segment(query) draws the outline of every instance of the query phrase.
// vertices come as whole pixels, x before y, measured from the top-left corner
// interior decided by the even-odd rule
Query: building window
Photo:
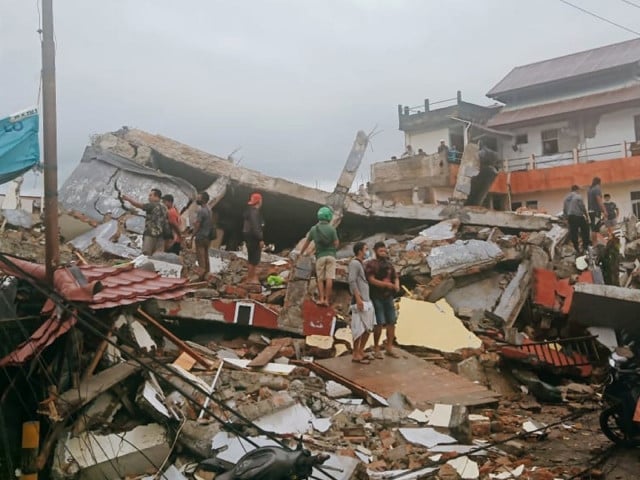
[[[559,146],[558,142],[559,130],[557,129],[549,129],[541,132],[542,144],[542,155],[548,155],[555,154],[559,152]]]
[[[515,144],[517,145],[528,144],[528,134],[524,133],[526,134],[519,134],[515,136]]]
[[[632,191],[634,192],[630,192],[631,204],[632,210],[634,215],[638,218],[640,218],[640,191]]]
[[[513,202],[511,205],[511,211],[517,211],[518,209],[522,207],[522,202]]]
[[[636,115],[635,117],[634,115],[634,122],[635,140],[636,142],[640,142],[640,115]]]
[[[532,200],[534,201],[526,201],[526,208],[529,209],[537,210],[538,208],[538,201],[536,200]]]

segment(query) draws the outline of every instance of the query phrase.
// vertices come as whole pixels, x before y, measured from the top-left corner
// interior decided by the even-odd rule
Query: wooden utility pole
[[[57,180],[57,132],[56,109],[55,58],[55,48],[53,26],[53,11],[52,0],[42,0],[42,72],[43,94],[43,136],[44,164],[44,211],[45,233],[45,264],[48,282],[52,285],[54,272],[59,262],[59,250]]]

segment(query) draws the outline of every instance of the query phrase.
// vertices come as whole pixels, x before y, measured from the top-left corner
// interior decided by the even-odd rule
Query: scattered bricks
[[[396,437],[394,433],[388,430],[382,430],[379,434],[379,438],[382,444],[385,449],[389,449],[392,448],[396,441]]]
[[[390,449],[385,452],[385,459],[389,462],[395,462],[405,458],[412,452],[412,445],[407,443],[408,444],[403,444],[396,447]]]
[[[242,415],[250,420],[254,420],[261,417],[274,413],[295,404],[296,402],[291,396],[286,393],[281,392],[275,394],[270,398],[253,403],[238,406],[238,410]]]
[[[403,419],[408,415],[409,411],[399,410],[393,408],[383,407],[378,407],[371,410],[371,417],[372,421],[380,423],[382,425],[397,425]]]
[[[284,305],[284,301],[286,296],[286,289],[281,289],[273,292],[267,297],[266,302],[270,304]]]
[[[512,440],[503,444],[500,448],[509,454],[514,456],[519,457],[525,454],[527,448],[525,444],[518,441]]]
[[[258,397],[260,400],[264,400],[272,397],[274,392],[267,387],[261,387],[258,392]]]
[[[471,422],[471,430],[473,437],[485,438],[489,436],[491,432],[491,423],[488,421],[482,421],[478,422]]]
[[[490,422],[490,432],[493,433],[499,433],[504,432],[504,426],[502,422],[500,421],[495,420]]]
[[[372,471],[384,471],[388,470],[387,465],[387,463],[383,460],[378,460],[373,462],[368,465],[368,469]]]
[[[460,476],[454,467],[448,464],[443,464],[440,468],[438,472],[438,478],[441,480],[460,480]]]
[[[343,448],[336,451],[336,455],[354,458],[358,458],[353,448]]]
[[[234,285],[225,285],[223,290],[222,295],[227,298],[247,298],[247,290],[241,287]]]
[[[539,468],[529,473],[529,480],[553,480],[557,477],[553,472],[546,468]]]
[[[266,303],[267,301],[267,296],[261,293],[249,293],[248,296],[249,299],[260,303]]]

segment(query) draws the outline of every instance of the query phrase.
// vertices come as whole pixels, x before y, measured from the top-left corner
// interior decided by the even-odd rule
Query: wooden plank
[[[398,348],[401,359],[387,358],[383,360],[374,360],[371,364],[367,365],[352,362],[350,356],[315,361],[319,365],[365,390],[372,392],[387,398],[396,392],[401,392],[415,405],[419,408],[425,408],[436,403],[462,404],[467,406],[488,404],[497,402],[499,395],[454,373],[427,362]]]
[[[196,362],[194,358],[187,353],[183,351],[179,356],[172,364],[180,367],[189,372],[194,366]]]
[[[86,405],[102,393],[123,381],[140,369],[140,366],[132,361],[117,364],[89,378],[85,381],[81,382],[78,388],[69,390],[60,395],[54,400],[59,416],[64,418]]]
[[[262,367],[266,365],[278,354],[281,349],[281,345],[269,345],[258,354],[248,365],[248,367]]]

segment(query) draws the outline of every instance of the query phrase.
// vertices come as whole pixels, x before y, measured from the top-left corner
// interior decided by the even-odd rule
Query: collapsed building
[[[615,328],[637,336],[633,321],[613,326],[602,312],[636,312],[638,220],[630,217],[617,231],[624,260],[612,263],[603,250],[581,259],[566,242],[567,230],[554,216],[497,211],[480,207],[497,173],[495,152],[469,142],[458,165],[450,165],[438,154],[416,156],[394,164],[374,164],[371,189],[349,193],[369,139],[360,131],[333,192],[325,192],[261,174],[163,137],[125,128],[95,137],[59,193],[63,267],[57,271],[53,289],[42,284],[40,222],[5,211],[0,266],[5,275],[6,318],[16,326],[12,341],[5,343],[0,365],[9,373],[7,387],[31,385],[30,369],[42,380],[30,420],[40,419],[43,434],[39,450],[20,467],[29,473],[47,468],[54,478],[146,478],[158,474],[165,478],[184,478],[200,459],[215,456],[233,463],[252,445],[284,444],[300,434],[311,449],[330,453],[327,469],[316,471],[317,478],[540,478],[580,473],[584,466],[559,465],[535,445],[558,425],[570,425],[567,435],[579,442],[588,430],[574,419],[594,410],[594,389],[605,355],[618,344]],[[346,275],[352,241],[385,241],[402,283],[397,334],[401,357],[362,365],[350,362],[349,296]],[[222,233],[210,252],[214,273],[204,282],[190,281],[193,254],[140,256],[139,240],[145,219],[122,204],[120,194],[142,197],[153,186],[172,193],[188,224],[196,191],[208,190]],[[307,232],[318,207],[327,204],[334,209],[342,243],[334,303],[327,308],[314,303],[313,258],[290,255]],[[267,239],[274,251],[263,255],[259,271],[262,287],[244,285],[246,257],[240,245],[239,213],[252,190],[263,193]],[[419,171],[432,182],[417,193],[407,179]],[[605,285],[602,270],[614,270],[617,285]],[[445,201],[433,201],[438,188],[450,191]],[[589,475],[595,467],[589,464],[591,445],[584,456]],[[379,186],[388,178],[393,191]],[[30,328],[19,319],[29,316]]]

